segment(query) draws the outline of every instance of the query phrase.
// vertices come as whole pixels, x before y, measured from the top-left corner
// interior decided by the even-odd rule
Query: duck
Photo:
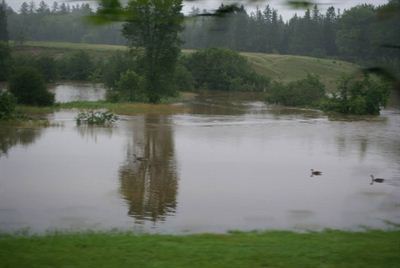
[[[315,176],[319,176],[323,174],[322,173],[321,171],[316,171],[318,170],[311,169],[311,177]]]
[[[381,178],[375,178],[374,175],[371,174],[370,176],[372,180],[371,181],[370,185],[373,185],[374,182],[379,183],[383,183],[385,179]]]

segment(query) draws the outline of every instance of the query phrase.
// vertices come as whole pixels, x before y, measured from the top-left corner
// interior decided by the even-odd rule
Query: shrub
[[[88,53],[84,51],[79,51],[73,53],[67,57],[62,59],[58,60],[58,65],[59,71],[61,75],[61,78],[65,79],[74,80],[88,80],[94,70],[94,65],[92,60]]]
[[[23,67],[15,70],[9,81],[9,87],[10,91],[16,98],[18,103],[30,105],[37,105],[41,106],[50,105],[54,103],[54,94],[47,91],[45,82],[43,78],[37,70],[29,67]]]
[[[134,70],[136,63],[132,56],[125,52],[115,52],[111,57],[107,59],[103,65],[102,75],[102,79],[105,85],[110,88],[114,88],[121,77],[121,75],[129,70]]]
[[[338,92],[333,93],[331,97],[322,102],[321,108],[326,111],[332,111],[345,114],[364,115],[378,115],[382,106],[386,105],[390,91],[390,84],[377,78],[371,79],[367,74],[361,78],[357,77],[343,77],[339,82]]]
[[[8,92],[1,92],[0,90],[0,119],[4,119],[11,118],[13,115],[15,111],[16,105],[16,100],[14,96]]]
[[[176,67],[174,80],[176,87],[177,90],[182,91],[190,91],[194,89],[194,82],[193,77],[191,73],[184,65],[180,64],[179,63]]]
[[[288,83],[288,84],[277,83],[277,82],[273,84],[268,93],[267,101],[273,103],[281,104],[287,106],[313,106],[318,104],[321,99],[325,97],[325,87],[319,79],[318,76],[308,74],[306,78],[304,79]]]
[[[113,101],[118,101],[141,102],[146,102],[147,100],[146,92],[145,92],[143,84],[144,83],[143,78],[131,70],[126,71],[126,72],[121,74],[120,79],[118,80],[114,89],[110,90],[112,93],[108,96],[113,96]]]
[[[30,67],[35,69],[41,73],[46,82],[55,81],[58,77],[58,66],[56,60],[50,56],[46,55],[40,55],[36,56],[28,55],[21,55],[13,58],[13,66],[15,70],[22,67]]]
[[[89,125],[109,125],[113,124],[117,119],[118,121],[118,117],[112,113],[108,111],[96,111],[90,110],[92,111],[83,111],[78,114],[76,118],[76,121],[78,125],[85,123]]]
[[[237,90],[248,91],[263,91],[270,84],[268,79],[255,73],[246,59],[236,52],[231,50],[218,48],[211,48],[196,52],[188,56],[185,61],[185,65],[192,74],[194,81],[194,85],[196,89],[220,90],[231,91]]]

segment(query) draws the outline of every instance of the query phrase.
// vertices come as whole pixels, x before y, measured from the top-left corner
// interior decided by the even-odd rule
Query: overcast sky
[[[366,3],[370,4],[379,5],[384,4],[388,2],[387,0],[319,0],[315,1],[321,4],[319,9],[323,10],[332,5],[342,10],[347,9],[358,4]],[[287,6],[283,5],[284,1],[282,0],[262,0],[256,1],[247,1],[247,3],[253,3],[246,8],[249,10],[254,10],[258,4],[262,10],[268,2],[273,8],[278,9],[279,13],[282,14],[285,20],[288,19],[296,12],[300,14],[304,13],[302,11],[289,9]],[[228,3],[239,2],[239,0],[222,1],[218,0],[199,0],[195,1],[185,2],[184,7],[184,11],[187,12],[189,11],[192,5],[196,6],[202,9],[214,9],[218,7],[221,2]],[[42,0],[6,0],[7,4],[15,10],[19,10],[20,7],[23,2],[28,2],[32,1],[38,3]],[[82,3],[86,1],[63,0],[65,1],[57,0],[57,2],[73,2],[70,4],[78,3]],[[43,0],[51,6],[55,0]]]

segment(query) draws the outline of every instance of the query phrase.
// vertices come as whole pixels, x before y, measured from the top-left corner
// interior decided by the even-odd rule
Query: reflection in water
[[[225,104],[222,97],[213,102],[209,95],[201,107],[226,107],[215,110],[217,114],[207,114],[210,110],[193,110],[194,114],[127,116],[110,128],[75,126],[76,112],[58,112],[49,118],[51,125],[62,121],[63,128],[25,129],[0,127],[1,152],[6,153],[12,144],[27,144],[35,139],[26,134],[41,136],[34,145],[22,150],[13,148],[7,157],[0,157],[0,230],[11,231],[26,227],[41,232],[51,229],[72,229],[95,228],[99,230],[119,229],[169,233],[200,232],[224,232],[229,230],[282,229],[320,230],[326,228],[359,230],[361,226],[386,229],[389,223],[400,224],[400,109],[385,109],[381,116],[349,121],[347,117],[334,121],[315,111],[287,109],[255,102],[236,100],[230,95]],[[370,174],[384,178],[384,183],[370,185]],[[310,180],[310,168],[323,171],[323,176]],[[202,104],[202,98],[197,98],[196,103]]]
[[[178,184],[178,177],[176,171],[176,165],[174,155],[173,133],[167,117],[155,116],[146,116],[140,125],[135,125],[131,142],[127,146],[127,155],[124,164],[120,167],[119,174],[121,185],[120,191],[124,199],[128,202],[129,208],[128,214],[134,217],[139,224],[148,219],[155,222],[164,220],[166,216],[174,213],[176,208],[176,199]]]
[[[36,139],[40,137],[41,133],[41,128],[18,128],[14,126],[2,126],[0,129],[0,157],[7,154],[10,149],[14,146],[19,145],[27,146],[33,143]]]

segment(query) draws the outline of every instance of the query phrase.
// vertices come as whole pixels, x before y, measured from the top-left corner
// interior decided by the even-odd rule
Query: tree
[[[41,106],[46,105],[50,105],[54,103],[54,94],[47,91],[45,82],[43,78],[37,70],[29,67],[23,67],[15,70],[9,82],[9,89],[12,94],[16,97],[18,103],[32,105],[37,105]]]
[[[9,39],[7,27],[7,8],[6,4],[4,0],[2,0],[2,1],[0,4],[0,42],[8,42]]]
[[[0,40],[0,81],[4,81],[7,80],[9,72],[9,68],[11,63],[11,56],[9,47],[7,43],[5,42],[1,42]]]
[[[180,41],[178,35],[182,28],[183,16],[181,12],[182,6],[182,0],[131,0],[128,5],[127,10],[128,19],[123,28],[123,33],[133,47],[143,47],[144,51],[143,64],[146,93],[150,102],[155,103],[159,102],[162,97],[174,94],[173,76],[176,64],[180,51]]]

